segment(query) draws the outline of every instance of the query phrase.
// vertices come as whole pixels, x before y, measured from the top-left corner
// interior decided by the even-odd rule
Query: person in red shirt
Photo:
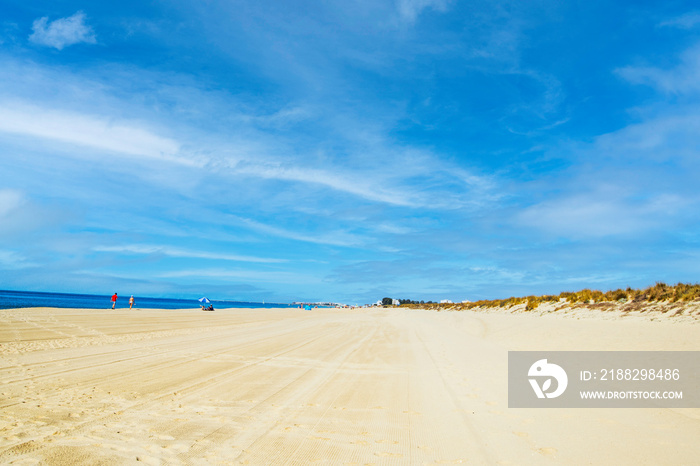
[[[115,294],[111,297],[112,305],[112,309],[115,309],[115,307],[117,299],[117,293],[113,293]]]

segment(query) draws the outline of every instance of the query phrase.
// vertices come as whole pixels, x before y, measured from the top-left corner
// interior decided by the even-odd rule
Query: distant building
[[[453,302],[451,300],[447,299],[444,299],[440,301],[440,304],[452,304]]]
[[[471,301],[469,300],[464,300],[461,302],[465,304],[467,303],[471,303]]]
[[[400,303],[398,299],[392,299],[392,305],[393,305],[397,306],[400,305]]]

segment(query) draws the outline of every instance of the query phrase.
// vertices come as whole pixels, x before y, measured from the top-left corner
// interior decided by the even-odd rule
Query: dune
[[[293,464],[640,464],[697,464],[700,453],[700,409],[508,409],[507,374],[508,350],[700,350],[700,328],[696,314],[673,320],[673,316],[620,315],[596,311],[522,313],[388,309],[318,309],[310,312],[297,309],[223,309],[209,314],[194,310],[102,310],[36,308],[0,310],[0,461],[4,464]]]

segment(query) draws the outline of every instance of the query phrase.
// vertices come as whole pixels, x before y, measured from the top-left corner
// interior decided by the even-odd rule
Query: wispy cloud
[[[203,142],[204,151],[195,154],[183,149],[199,144],[196,140],[179,141],[148,130],[136,121],[110,119],[98,115],[74,112],[9,101],[0,102],[0,132],[23,135],[130,156],[135,156],[197,168],[204,172],[215,170],[219,175],[227,173],[231,176],[246,176],[320,186],[371,201],[398,206],[440,208],[445,197],[431,194],[425,184],[417,190],[414,184],[409,189],[403,180],[418,176],[438,186],[447,182],[457,173],[464,182],[465,193],[472,186],[484,187],[486,179],[457,168],[439,167],[445,163],[431,156],[408,149],[406,157],[398,157],[392,153],[398,149],[387,147],[383,141],[375,150],[391,154],[394,166],[390,172],[383,171],[379,160],[390,161],[386,157],[373,159],[363,168],[353,169],[327,161],[324,168],[310,167],[295,157],[283,159],[273,154],[275,145],[243,140],[234,146],[229,141],[213,145],[209,142]],[[255,132],[261,142],[265,139],[265,134]],[[479,189],[482,198],[488,195],[487,191]],[[449,206],[455,207],[455,199],[450,199]]]
[[[20,191],[12,189],[0,189],[0,218],[4,221],[9,221],[9,217],[11,213],[22,205],[24,201],[22,193]]]
[[[157,276],[162,278],[203,277],[212,279],[227,280],[234,279],[249,282],[260,282],[285,283],[294,284],[319,282],[318,278],[314,276],[296,272],[278,271],[262,271],[242,270],[220,269],[196,269],[176,270],[159,274]]]
[[[661,194],[649,200],[641,202],[619,197],[611,197],[609,193],[598,192],[563,198],[552,201],[546,201],[526,209],[517,216],[519,223],[555,236],[578,239],[585,238],[599,238],[618,235],[639,235],[648,234],[650,230],[658,230],[667,228],[674,213],[683,208],[686,202],[678,196]]]
[[[238,173],[274,179],[292,181],[302,183],[311,183],[321,185],[342,192],[354,195],[368,200],[401,206],[410,206],[416,204],[409,192],[404,192],[381,185],[376,177],[365,172],[355,174],[348,170],[333,171],[311,168],[275,166],[269,163],[264,165],[252,163],[236,164],[234,170]]]
[[[0,239],[6,235],[9,237],[26,238],[26,234],[30,231],[35,231],[47,226],[54,220],[56,212],[46,211],[32,202],[25,191],[17,189],[0,189]],[[5,185],[10,180],[3,180]]]
[[[109,77],[118,76],[120,84],[128,88],[138,81],[140,88],[159,89],[154,98],[161,96],[165,104],[189,109],[198,106],[217,118],[228,119],[229,132],[223,133],[224,128],[208,126],[199,129],[190,119],[197,112],[162,115],[142,103],[119,99],[124,91],[106,83],[107,76],[97,75],[82,77],[64,72],[56,72],[38,65],[10,62],[13,71],[0,76],[7,85],[4,99],[0,99],[0,132],[16,134],[120,154],[173,163],[200,169],[199,174],[215,172],[237,180],[246,177],[281,181],[327,189],[369,201],[401,207],[452,208],[488,194],[484,189],[472,190],[481,177],[449,163],[427,150],[402,143],[389,137],[392,123],[372,124],[373,117],[350,114],[341,119],[327,118],[331,109],[313,110],[303,104],[281,107],[276,111],[266,113],[260,108],[247,108],[247,112],[231,112],[226,109],[243,107],[233,96],[219,93],[210,94],[194,86],[184,84],[177,79],[131,69],[113,70]],[[438,187],[451,184],[456,172],[465,182],[461,194],[447,193]],[[312,134],[302,139],[289,124],[298,124],[300,117]],[[347,146],[340,155],[323,148],[337,143]],[[50,101],[51,97],[63,94],[62,89],[71,89],[70,99]],[[15,83],[11,77],[22,74],[30,78],[22,83]],[[419,178],[424,182],[416,186],[411,180]],[[331,135],[315,134],[327,131],[330,126]],[[22,97],[12,98],[13,90]],[[309,154],[321,153],[320,158]],[[46,100],[42,93],[50,94]]]
[[[661,22],[658,26],[665,27],[674,27],[684,29],[690,29],[700,24],[700,12],[696,11],[692,11],[694,12],[689,12],[677,17]]]
[[[86,24],[86,16],[84,12],[80,11],[68,17],[58,19],[50,22],[48,17],[43,17],[34,21],[32,27],[33,33],[29,36],[29,40],[37,44],[52,47],[61,50],[65,47],[80,43],[87,43],[92,44],[96,43],[96,37],[91,27]]]
[[[432,9],[441,12],[445,12],[449,3],[449,0],[397,0],[397,9],[402,19],[409,22],[413,22],[425,9]]]
[[[700,205],[695,174],[700,168],[697,148],[700,143],[700,113],[697,105],[700,77],[700,44],[696,44],[681,53],[680,62],[676,67],[668,69],[657,67],[625,67],[617,69],[616,73],[631,83],[648,85],[659,93],[645,106],[636,108],[629,112],[636,120],[617,130],[598,136],[592,142],[559,147],[556,152],[570,155],[572,166],[556,175],[549,186],[541,185],[543,190],[551,190],[551,197],[522,209],[516,216],[517,223],[551,235],[576,240],[608,237],[649,238],[663,231],[681,230],[696,222],[690,212],[697,210]]]
[[[11,269],[9,270],[29,268],[40,265],[29,260],[22,255],[14,251],[8,250],[4,250],[0,249],[0,269]]]
[[[644,84],[652,86],[666,93],[696,93],[700,91],[700,42],[684,51],[680,57],[680,62],[676,67],[669,69],[664,69],[657,67],[639,67],[631,66],[618,69],[617,72],[622,77],[635,84]]]
[[[599,151],[596,157],[607,159],[612,159],[633,161],[639,164],[638,169],[643,165],[656,162],[671,161],[678,163],[685,161],[697,166],[699,161],[696,148],[700,141],[700,113],[678,107],[678,111],[671,111],[664,109],[660,115],[650,116],[638,123],[634,123],[617,131],[598,137],[595,142],[595,147]],[[681,171],[676,175],[683,176]]]
[[[103,117],[16,103],[0,102],[0,132],[4,132],[35,137],[108,151],[114,153],[141,156],[188,165],[196,165],[195,161],[177,156],[180,144],[174,140],[157,135],[128,122],[114,121]]]
[[[361,238],[346,231],[342,230],[332,231],[327,233],[315,234],[306,234],[279,227],[266,224],[252,219],[230,215],[226,217],[237,223],[245,225],[246,227],[258,232],[277,237],[317,244],[322,244],[338,246],[357,246],[362,245],[365,241]]]
[[[218,260],[242,262],[263,263],[277,263],[288,262],[283,259],[254,257],[250,256],[221,253],[216,253],[201,251],[196,251],[165,246],[138,244],[129,244],[131,245],[111,246],[96,246],[91,249],[97,252],[109,252],[142,255],[162,255],[176,257]]]

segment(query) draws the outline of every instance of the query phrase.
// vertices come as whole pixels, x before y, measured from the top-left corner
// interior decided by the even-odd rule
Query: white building
[[[451,300],[447,299],[444,299],[439,302],[442,304],[452,304],[453,302]]]

